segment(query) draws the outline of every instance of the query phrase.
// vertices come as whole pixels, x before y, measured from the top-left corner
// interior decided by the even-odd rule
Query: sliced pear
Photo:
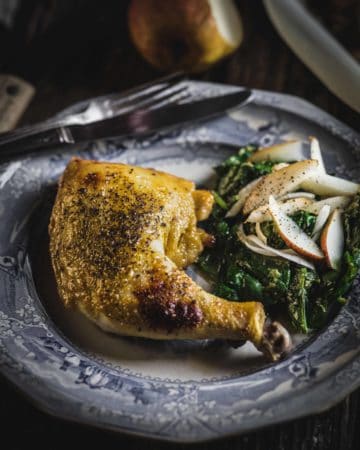
[[[310,158],[318,161],[319,165],[319,172],[321,172],[326,175],[326,170],[321,151],[318,139],[314,137],[310,136],[309,138],[310,144]]]
[[[249,183],[243,188],[241,189],[237,195],[237,201],[235,202],[227,213],[225,217],[233,217],[240,213],[241,210],[247,198],[251,192],[263,177],[259,177],[261,178],[256,179]]]
[[[241,225],[238,230],[238,236],[240,241],[249,249],[254,252],[265,256],[274,257],[278,257],[289,260],[293,262],[306,267],[312,270],[315,270],[314,264],[302,257],[297,254],[291,250],[282,250],[276,249],[267,245],[260,240],[257,236],[253,235],[245,235],[243,230],[243,226]]]
[[[278,200],[285,201],[291,199],[298,198],[302,198],[315,199],[315,194],[302,191],[298,191],[298,192],[289,193],[281,196],[276,199]]]
[[[341,263],[342,258],[344,251],[344,231],[342,219],[340,210],[335,209],[331,214],[323,231],[321,235],[320,243],[323,251],[325,255],[326,262],[329,267],[335,270],[339,270]]]
[[[300,256],[295,252],[290,249],[286,249],[282,250],[276,249],[265,244],[256,236],[250,235],[248,238],[248,243],[256,245],[260,248],[265,250],[272,254],[269,256],[278,256],[284,259],[286,259],[313,270],[315,270],[314,264],[311,262]]]
[[[279,256],[277,255],[276,255],[271,251],[267,249],[264,249],[258,246],[259,245],[251,244],[248,240],[244,240],[243,243],[247,248],[255,253],[260,254],[264,256],[270,256],[268,257]]]
[[[243,224],[240,224],[237,231],[237,235],[240,241],[248,248],[256,253],[266,256],[274,256],[272,252],[268,249],[263,249],[258,246],[259,245],[251,244],[249,240],[249,236],[245,234],[243,226]]]
[[[289,162],[298,161],[306,159],[306,153],[302,142],[298,140],[292,140],[286,142],[268,147],[262,148],[252,154],[249,159],[252,162],[270,161]]]
[[[268,205],[262,205],[251,212],[249,216],[247,218],[245,222],[248,223],[260,223],[271,220],[272,219],[268,209]]]
[[[228,46],[234,49],[238,47],[242,41],[243,37],[243,30],[242,21],[238,10],[233,0],[224,0],[220,2],[216,0],[208,0],[212,15],[217,27],[219,33]],[[192,11],[197,12],[197,8]],[[199,27],[197,27],[197,31],[199,32]],[[186,3],[181,1],[181,4]]]
[[[261,228],[261,225],[258,221],[258,223],[256,223],[255,228],[256,234],[259,239],[265,244],[267,244],[267,238],[263,232]]]
[[[290,165],[288,164],[290,163],[281,162],[276,164],[272,167],[272,171],[276,171],[284,168]]]
[[[269,210],[271,214],[280,235],[287,245],[290,248],[307,258],[314,260],[322,260],[324,256],[323,252],[313,240],[291,219],[284,213],[282,211],[278,204],[273,196],[269,196]]]
[[[343,209],[347,207],[350,203],[351,201],[351,197],[349,196],[333,196],[335,197],[330,197],[326,199],[311,203],[305,209],[305,211],[318,215],[325,204],[330,206],[330,213],[337,208],[339,209]]]
[[[251,192],[244,203],[243,212],[246,215],[258,207],[268,203],[269,196],[272,195],[277,197],[293,191],[297,190],[303,182],[316,172],[318,167],[318,162],[314,160],[304,160],[292,164],[280,170],[271,173],[263,177]]]
[[[301,188],[314,193],[318,195],[325,196],[332,196],[355,195],[359,191],[360,185],[356,183],[337,177],[326,174],[321,173],[313,173],[308,177],[304,179],[301,183]]]
[[[316,220],[312,234],[313,241],[314,239],[316,242],[320,235],[320,233],[322,229],[327,221],[330,214],[331,208],[329,205],[325,204],[321,209],[318,214]]]
[[[282,203],[278,203],[280,209],[287,215],[291,215],[300,210],[306,210],[312,203],[311,199],[305,198],[294,198]],[[261,223],[265,221],[269,221],[273,219],[270,213],[268,205],[262,205],[262,206],[251,212],[246,221],[250,223]]]

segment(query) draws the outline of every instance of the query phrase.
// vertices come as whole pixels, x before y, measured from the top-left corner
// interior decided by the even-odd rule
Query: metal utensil
[[[360,113],[360,66],[356,61],[306,9],[300,1],[278,0],[264,0],[265,7],[272,22],[281,36],[294,52],[331,91],[343,101]]]
[[[40,151],[56,145],[70,145],[107,138],[123,137],[131,135],[142,135],[151,132],[166,129],[182,124],[192,123],[196,121],[203,120],[223,113],[227,110],[235,107],[242,106],[248,102],[251,96],[251,90],[246,89],[222,96],[214,97],[194,102],[168,106],[153,110],[147,108],[135,110],[114,118],[104,120],[85,125],[73,125],[58,127],[29,136],[21,136],[12,142],[0,143],[0,157],[10,157],[15,154],[24,153],[36,150]]]
[[[152,81],[138,86],[132,89],[124,91],[119,94],[114,94],[97,98],[88,103],[87,107],[82,111],[60,119],[56,116],[43,122],[19,128],[11,132],[0,134],[0,144],[17,140],[19,136],[23,137],[48,130],[52,128],[68,125],[82,125],[113,117],[140,107],[146,106],[150,108],[162,106],[166,100],[166,104],[177,101],[182,90],[182,86],[177,85],[179,81],[184,78],[184,73],[178,72]]]

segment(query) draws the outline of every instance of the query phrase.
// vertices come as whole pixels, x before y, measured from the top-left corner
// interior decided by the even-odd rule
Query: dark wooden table
[[[148,66],[136,52],[129,40],[126,23],[127,0],[109,0],[100,2],[96,0],[38,1],[29,0],[23,2],[17,13],[14,24],[10,31],[0,27],[0,71],[19,75],[34,84],[37,90],[36,96],[22,119],[22,124],[44,119],[61,109],[79,100],[114,91],[120,91],[160,75]],[[353,127],[358,127],[359,116],[333,96],[291,52],[277,35],[267,17],[260,1],[254,0],[239,0],[238,4],[244,20],[245,30],[245,40],[240,49],[229,58],[196,78],[200,79],[289,93],[306,99]],[[0,378],[0,438],[2,443],[9,437],[10,443],[0,447],[6,449],[22,449],[29,446],[50,449],[62,449],[72,443],[81,442],[82,446],[92,448],[156,449],[185,448],[178,446],[109,433],[61,421],[41,413],[25,399],[4,379]],[[289,450],[310,449],[360,449],[360,390],[327,412],[276,426],[243,436],[192,446],[197,449]]]

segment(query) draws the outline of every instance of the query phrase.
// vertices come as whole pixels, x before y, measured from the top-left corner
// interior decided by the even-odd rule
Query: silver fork
[[[59,127],[71,125],[85,125],[91,123],[118,116],[141,108],[145,108],[151,110],[183,100],[190,97],[187,84],[178,83],[185,77],[182,73],[176,73],[155,80],[119,94],[115,94],[98,98],[93,100],[86,106],[85,110],[78,113],[68,115],[62,118],[54,117],[43,122],[19,128],[13,131],[0,134],[0,145],[15,141],[21,137],[29,136]]]

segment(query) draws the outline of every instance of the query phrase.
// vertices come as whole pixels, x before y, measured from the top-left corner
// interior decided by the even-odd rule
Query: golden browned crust
[[[198,195],[193,183],[183,179],[151,169],[125,165],[73,159],[67,167],[61,180],[49,227],[51,257],[60,295],[65,305],[76,307],[101,326],[106,321],[104,328],[123,334],[156,338],[207,338],[250,339],[257,345],[261,342],[265,316],[262,304],[255,302],[239,303],[226,301],[208,294],[193,282],[181,269],[194,262],[210,238],[205,232],[196,227],[197,217],[204,218],[210,211],[212,204],[212,195],[202,190]]]

